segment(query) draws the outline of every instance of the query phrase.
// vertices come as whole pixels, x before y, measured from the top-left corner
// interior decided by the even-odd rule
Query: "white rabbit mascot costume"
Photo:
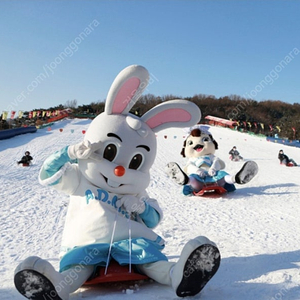
[[[28,299],[68,300],[70,295],[94,275],[94,271],[97,266],[107,266],[112,258],[122,265],[131,264],[140,272],[160,283],[172,286],[179,297],[197,295],[217,270],[220,263],[220,254],[215,244],[205,237],[196,237],[186,244],[177,263],[167,261],[167,257],[161,252],[164,247],[164,240],[153,231],[162,219],[162,212],[156,200],[148,197],[146,190],[150,182],[150,170],[156,155],[156,132],[171,127],[185,127],[195,125],[201,117],[200,109],[193,103],[182,100],[172,100],[158,105],[139,118],[129,113],[148,83],[149,77],[148,71],[141,66],[132,65],[122,70],[113,83],[108,94],[104,111],[92,121],[85,135],[83,142],[65,147],[52,155],[44,162],[39,175],[40,182],[70,195],[70,200],[62,240],[60,272],[56,271],[50,263],[38,257],[30,256],[15,269],[15,284],[18,291]]]

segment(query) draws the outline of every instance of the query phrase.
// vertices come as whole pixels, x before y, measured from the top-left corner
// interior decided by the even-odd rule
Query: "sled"
[[[107,269],[107,273],[105,275],[105,267],[100,267],[97,269],[97,273],[96,277],[92,278],[92,279],[85,282],[85,285],[95,285],[104,283],[115,282],[133,281],[140,280],[144,280],[150,278],[147,276],[136,272],[132,269],[130,273],[129,266],[127,265],[128,266],[123,266],[119,265],[115,260],[111,261]]]
[[[31,165],[28,163],[22,163],[23,168],[24,167],[27,167]]]
[[[288,167],[292,167],[296,166],[292,163],[290,162],[287,164],[281,163],[279,164],[284,165]]]
[[[205,186],[203,189],[198,192],[194,192],[192,193],[196,196],[209,197],[215,197],[222,194],[227,193],[227,190],[224,188],[220,186],[216,185],[208,185],[210,186]]]
[[[229,157],[229,158],[231,161],[235,161],[236,162],[241,161],[244,159],[240,157],[233,158],[231,154]]]

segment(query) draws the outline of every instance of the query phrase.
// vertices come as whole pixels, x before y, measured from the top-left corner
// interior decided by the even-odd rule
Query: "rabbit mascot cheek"
[[[161,252],[164,247],[164,240],[153,231],[162,219],[162,212],[156,199],[149,198],[146,189],[150,182],[150,170],[156,155],[156,132],[171,127],[185,127],[195,125],[201,117],[200,109],[193,103],[182,100],[171,100],[156,106],[139,118],[129,113],[148,83],[149,77],[148,71],[141,66],[134,65],[126,68],[117,76],[111,87],[106,100],[105,111],[92,121],[81,143],[68,146],[56,152],[45,161],[41,169],[39,177],[40,182],[70,195],[70,199],[62,241],[60,267],[60,272],[56,271],[50,263],[38,257],[32,256],[23,261],[15,270],[15,284],[20,293],[24,295],[34,294],[35,299],[46,299],[49,294],[54,300],[68,300],[70,294],[79,288],[87,279],[93,277],[96,266],[107,266],[112,259],[123,265],[134,265],[135,269],[160,283],[172,286],[178,296],[189,296],[197,294],[217,271],[220,261],[220,254],[215,244],[203,236],[192,239],[184,247],[178,262],[169,262],[166,256]],[[192,274],[185,276],[192,269]],[[71,276],[72,280],[67,280]]]

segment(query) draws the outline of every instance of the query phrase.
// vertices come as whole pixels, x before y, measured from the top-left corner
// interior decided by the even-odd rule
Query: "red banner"
[[[15,115],[16,111],[11,111],[11,115],[10,119],[13,119]]]

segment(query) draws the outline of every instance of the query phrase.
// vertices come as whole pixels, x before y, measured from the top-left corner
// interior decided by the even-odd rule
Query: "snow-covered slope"
[[[218,272],[201,293],[192,298],[206,300],[271,300],[276,299],[293,300],[300,299],[300,219],[299,215],[300,175],[300,167],[285,167],[280,165],[277,158],[278,150],[282,149],[300,164],[300,149],[271,143],[261,138],[221,128],[210,127],[210,131],[219,144],[216,154],[226,162],[226,171],[233,174],[241,168],[242,162],[231,162],[228,158],[228,152],[234,144],[246,160],[255,160],[259,166],[259,172],[256,178],[247,185],[237,187],[236,192],[217,198],[184,197],[181,193],[181,189],[168,179],[163,170],[167,162],[175,161],[183,166],[185,160],[179,155],[186,132],[180,129],[165,130],[157,135],[158,147],[158,154],[152,170],[152,178],[148,191],[151,197],[158,199],[164,211],[164,219],[156,230],[166,241],[165,254],[172,260],[177,260],[183,246],[189,239],[203,234],[218,244],[222,257],[221,265]],[[28,256],[35,255],[45,258],[57,267],[61,236],[68,203],[68,197],[38,183],[38,173],[42,163],[49,155],[66,145],[77,143],[83,139],[82,130],[86,130],[91,121],[77,119],[58,122],[49,131],[47,128],[39,130],[34,134],[28,134],[0,141],[0,167],[1,171],[0,224],[0,299],[18,300],[25,299],[15,291],[13,284],[13,275],[15,267]],[[84,299],[175,299],[176,295],[171,288],[147,281],[130,286],[126,283],[92,288],[82,288],[71,296],[71,300]],[[28,149],[34,158],[34,164],[28,168],[18,166],[16,162],[21,158]]]

